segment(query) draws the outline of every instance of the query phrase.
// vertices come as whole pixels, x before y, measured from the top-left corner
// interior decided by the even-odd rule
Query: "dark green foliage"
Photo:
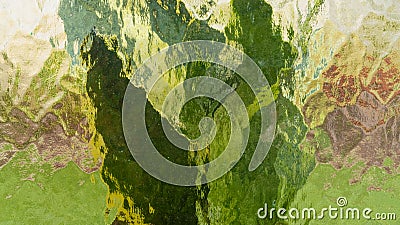
[[[150,0],[146,0],[150,11],[150,22],[152,29],[162,40],[170,45],[178,43],[182,41],[189,22],[191,17],[185,7],[183,2],[179,2],[178,4],[176,0],[164,0],[160,1]],[[177,11],[179,12],[177,15]],[[161,4],[157,3],[160,2]]]
[[[282,40],[280,29],[278,27],[274,27],[272,16],[272,7],[262,0],[232,0],[233,13],[233,17],[225,30],[226,35],[229,40],[234,40],[242,45],[246,54],[250,56],[259,66],[271,85],[275,84],[281,69],[286,67],[290,67],[293,61],[296,57],[296,53],[293,52],[290,44]]]
[[[107,149],[102,170],[102,176],[104,180],[110,188],[110,192],[118,191],[125,196],[129,196],[134,200],[135,206],[140,208],[145,217],[145,221],[154,224],[197,224],[197,219],[195,212],[195,202],[197,198],[197,190],[193,188],[180,187],[167,184],[160,181],[147,174],[134,160],[126,145],[122,128],[121,113],[123,97],[129,80],[122,75],[122,63],[115,51],[107,49],[104,37],[94,36],[90,50],[87,52],[83,52],[82,57],[85,62],[89,61],[90,54],[90,63],[94,66],[87,72],[87,91],[94,104],[97,109],[97,113],[95,122],[97,130],[102,134]],[[154,144],[164,155],[173,156],[172,160],[174,160],[178,163],[184,164],[188,157],[183,150],[181,151],[172,146],[164,136],[160,122],[160,116],[148,102],[146,109],[146,121],[150,136]],[[149,203],[155,210],[154,214],[149,214]]]

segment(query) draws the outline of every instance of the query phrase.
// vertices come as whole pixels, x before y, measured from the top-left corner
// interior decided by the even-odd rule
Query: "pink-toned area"
[[[333,109],[326,115],[320,127],[330,136],[331,147],[323,149],[316,148],[316,160],[321,163],[328,163],[337,169],[345,167],[351,167],[362,161],[366,166],[359,171],[354,171],[360,175],[354,177],[349,183],[358,182],[360,176],[372,166],[382,167],[388,173],[398,173],[400,162],[400,40],[395,41],[388,50],[383,51],[376,46],[371,45],[356,36],[352,36],[337,52],[322,73],[323,82],[321,95],[328,98],[330,104],[334,105]],[[311,130],[307,136],[308,140],[313,140],[315,131]],[[390,167],[384,163],[389,158],[393,163]],[[307,112],[307,103],[302,111]],[[305,120],[308,124],[312,122]]]
[[[386,104],[400,94],[400,41],[397,41],[393,48],[384,56],[378,57],[376,52],[370,50],[365,46],[355,40],[352,40],[342,46],[334,56],[330,63],[322,73],[324,80],[322,90],[329,99],[340,106],[346,106],[354,103],[362,91],[366,91],[374,95],[382,104]],[[345,57],[342,55],[348,55]]]
[[[399,61],[400,57],[393,58],[393,54],[391,54],[385,57],[384,57],[379,66],[375,71],[372,71],[372,68],[364,66],[360,74],[362,89],[370,92],[377,96],[377,98],[381,100],[381,102],[385,103],[389,101],[399,94],[400,94],[400,90],[395,86],[400,84],[400,72],[398,67],[392,61]],[[370,55],[368,58],[372,58]],[[371,77],[371,73],[373,74]]]
[[[8,115],[9,120],[4,123],[0,123],[0,142],[12,144],[16,149],[13,153],[17,151],[22,150],[32,144],[36,145],[39,156],[43,162],[50,163],[55,170],[65,167],[68,163],[72,161],[86,173],[90,173],[98,170],[101,165],[102,161],[95,161],[88,146],[88,142],[92,136],[88,130],[88,123],[86,118],[81,118],[80,122],[72,125],[76,132],[72,135],[68,135],[63,128],[60,118],[54,114],[49,112],[38,122],[32,121],[24,112],[17,108],[13,108]],[[9,154],[8,160],[4,159],[4,162],[8,161],[15,154]]]
[[[393,168],[397,168],[400,164],[400,95],[392,99],[388,104],[383,105],[374,95],[364,90],[358,97],[356,104],[343,107],[339,107],[332,112],[328,114],[322,127],[330,137],[332,145],[330,149],[318,149],[315,156],[320,163],[330,163],[337,169],[344,167],[351,167],[359,162],[364,162],[366,166],[362,171],[359,171],[360,174],[365,173],[370,166],[377,166],[383,168],[389,173],[394,173]],[[389,157],[393,162],[393,167],[384,166],[384,161]],[[351,182],[358,182],[357,176]]]

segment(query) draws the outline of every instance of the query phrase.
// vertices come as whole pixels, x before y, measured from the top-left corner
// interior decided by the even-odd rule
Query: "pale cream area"
[[[25,34],[31,33],[38,24],[41,18],[41,12],[39,6],[37,2],[33,0],[21,0],[17,1],[1,0],[0,3],[0,13],[3,23],[0,27],[0,50],[3,50],[7,42],[18,32]]]
[[[206,20],[210,18],[210,17],[213,13],[215,9],[216,1],[200,0],[182,0],[182,2],[184,2],[187,9],[189,10],[193,17],[199,20]]]
[[[281,27],[284,40],[289,41],[298,49],[299,56],[295,63],[296,70],[295,72],[296,86],[294,96],[289,96],[289,93],[283,88],[283,94],[294,102],[300,107],[304,104],[300,101],[313,92],[317,92],[322,88],[323,80],[320,75],[332,59],[334,54],[342,47],[344,43],[353,37],[357,37],[368,47],[367,50],[372,51],[379,58],[392,51],[394,44],[399,39],[400,33],[392,29],[384,29],[385,24],[389,21],[400,25],[400,1],[396,0],[354,0],[350,1],[336,0],[326,0],[318,14],[311,19],[309,23],[311,30],[305,26],[307,16],[309,16],[311,7],[317,0],[264,0],[272,6],[274,12],[273,17],[275,23]],[[302,58],[301,39],[306,39],[305,45],[308,52],[308,59]],[[289,40],[287,30],[292,27],[294,31],[294,40]],[[375,19],[380,16],[384,16],[382,20]],[[375,27],[378,31],[373,31]],[[362,57],[362,50],[360,57]]]
[[[20,75],[18,87],[18,97],[15,98],[13,103],[17,104],[31,84],[32,78],[38,74],[43,66],[45,61],[50,55],[52,49],[51,44],[47,41],[37,39],[29,35],[25,35],[18,31],[12,39],[10,39],[6,46],[4,53],[8,58],[9,62],[16,68],[16,70],[12,70],[7,74],[2,74],[1,79],[2,83],[10,80],[15,81],[16,71],[20,70]],[[2,92],[6,90],[3,89]]]
[[[66,39],[64,32],[64,28],[62,20],[57,15],[60,0],[20,0],[16,1],[0,0],[0,16],[2,20],[0,28],[0,51],[4,50],[7,44],[17,33],[33,35],[35,37],[42,40],[48,40],[53,37],[57,39],[59,43],[56,47],[64,48]]]
[[[327,20],[331,21],[339,31],[348,34],[356,31],[360,27],[363,20],[368,14],[372,12],[378,15],[383,15],[388,19],[396,21],[400,21],[400,1],[396,0],[354,0],[350,1],[336,0],[326,0],[319,14],[313,21],[313,30],[316,30],[322,27]],[[295,32],[299,31],[300,25],[305,22],[307,16],[310,12],[308,7],[315,4],[316,0],[264,0],[273,7],[274,15],[274,19],[276,23],[281,25],[284,29],[292,26]]]
[[[20,0],[16,1],[0,0],[0,15],[2,19],[0,30],[0,51],[2,55],[0,62],[0,95],[7,91],[6,89],[16,87],[16,95],[13,96],[13,104],[18,104],[31,84],[32,78],[40,72],[45,62],[50,55],[53,48],[60,49],[64,49],[66,45],[67,39],[64,29],[64,23],[58,15],[59,0]],[[69,67],[69,65],[64,65],[62,71],[65,72]],[[17,72],[19,76],[17,81],[16,77]]]
[[[214,12],[211,16],[208,22],[209,26],[213,28],[222,32],[224,31],[224,29],[227,25],[228,24],[231,17],[231,8],[230,1],[226,0],[221,0],[223,1],[218,1],[215,7]]]
[[[208,20],[208,24],[213,28],[222,32],[227,24],[228,24],[231,14],[230,0],[181,0],[185,5],[191,16],[198,20]]]

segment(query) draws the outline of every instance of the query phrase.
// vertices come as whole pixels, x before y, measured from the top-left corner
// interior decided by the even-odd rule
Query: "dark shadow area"
[[[82,51],[82,57],[85,62],[93,65],[87,73],[87,91],[97,110],[96,120],[95,118],[96,127],[103,137],[107,150],[105,154],[104,162],[101,173],[104,180],[110,188],[110,192],[119,192],[132,198],[136,207],[140,208],[145,218],[145,222],[155,224],[197,224],[195,204],[198,197],[196,188],[174,186],[162,182],[147,174],[134,160],[129,150],[126,145],[122,128],[122,104],[125,91],[129,81],[124,75],[122,71],[122,61],[117,55],[115,51],[109,49],[104,40],[108,37],[98,36],[92,36],[93,40],[89,51],[86,52]],[[155,146],[161,150],[163,154],[174,156],[173,160],[180,162],[187,161],[188,157],[183,150],[176,154],[177,149],[169,143],[163,133],[159,115],[148,102],[146,108],[146,120],[147,128],[152,131],[149,134]],[[114,49],[118,49],[118,44],[116,40],[108,39]],[[154,214],[149,213],[149,204],[155,209]],[[126,202],[126,208],[129,208]]]

